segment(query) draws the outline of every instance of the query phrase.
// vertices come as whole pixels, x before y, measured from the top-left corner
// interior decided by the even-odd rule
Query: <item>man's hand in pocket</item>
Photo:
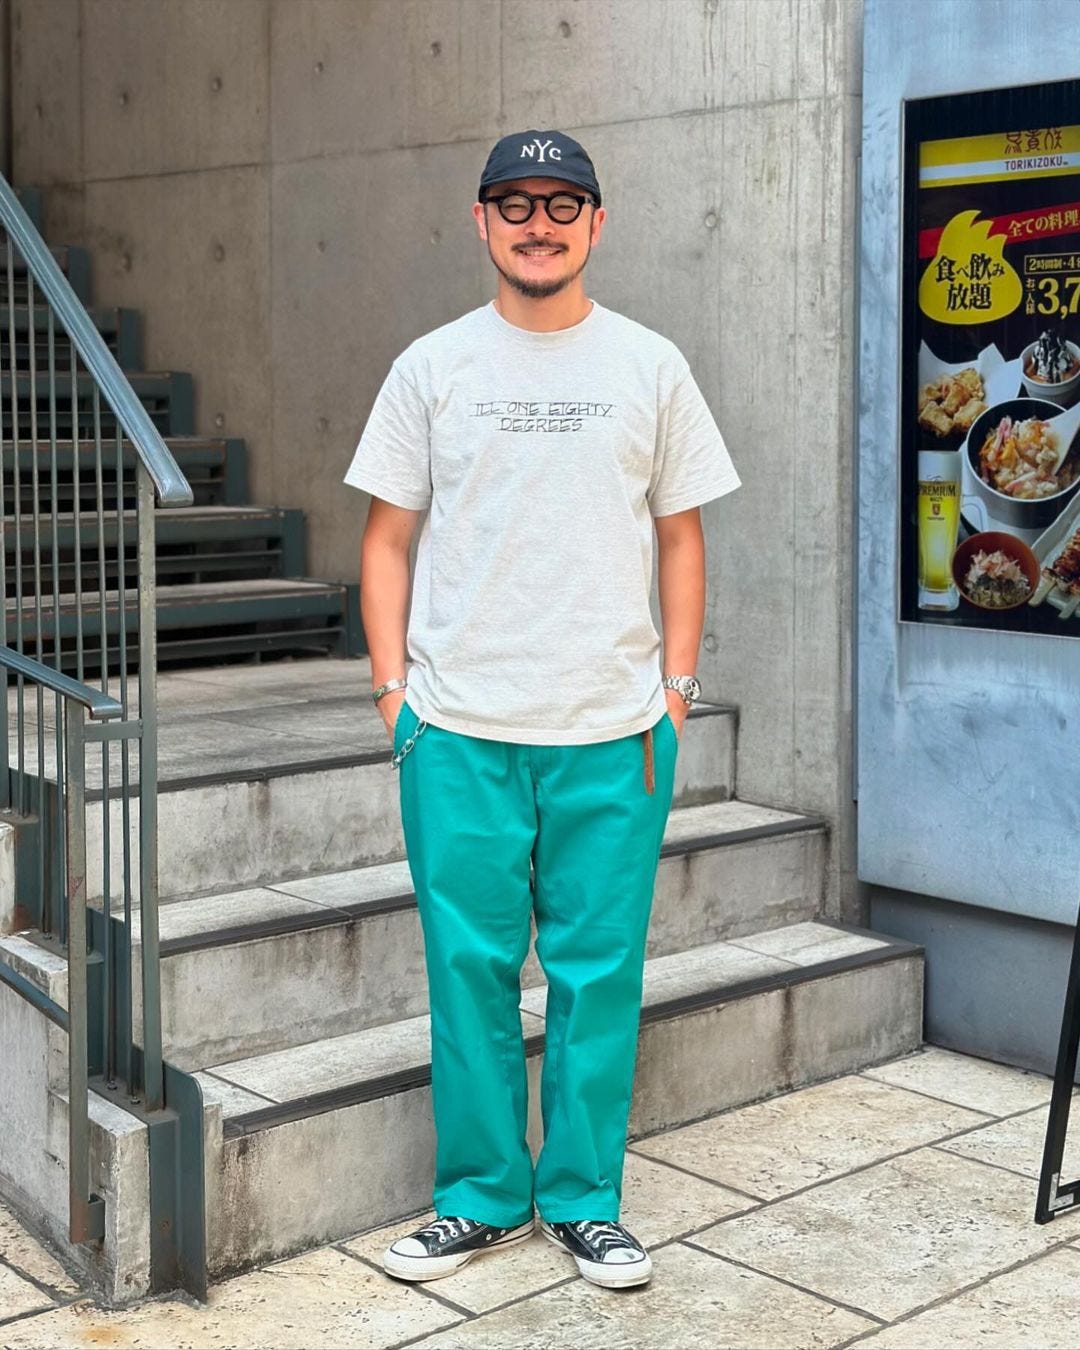
[[[668,711],[675,728],[677,735],[681,740],[682,729],[689,711],[689,706],[678,692],[672,689],[665,689]]]
[[[384,695],[377,704],[377,708],[381,715],[391,743],[393,743],[395,726],[397,717],[405,700],[406,689],[398,689]]]

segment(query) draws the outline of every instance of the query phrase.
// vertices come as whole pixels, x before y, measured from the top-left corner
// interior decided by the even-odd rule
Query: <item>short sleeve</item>
[[[423,510],[430,505],[432,493],[430,462],[430,419],[424,401],[413,383],[395,361],[378,394],[344,480],[348,484],[406,509]]]
[[[659,419],[657,452],[647,497],[653,517],[674,514],[722,496],[740,486],[740,481],[715,421],[688,367],[686,367]]]

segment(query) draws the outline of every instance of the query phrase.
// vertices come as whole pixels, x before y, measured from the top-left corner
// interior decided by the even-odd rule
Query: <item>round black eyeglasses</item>
[[[496,205],[502,218],[509,223],[518,224],[527,222],[533,215],[537,202],[543,202],[549,218],[555,223],[568,224],[576,220],[585,204],[594,204],[592,197],[565,192],[550,194],[531,194],[520,190],[496,197],[488,196],[483,200]]]

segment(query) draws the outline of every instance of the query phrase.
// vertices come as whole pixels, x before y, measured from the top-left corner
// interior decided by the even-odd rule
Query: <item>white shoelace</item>
[[[423,1229],[421,1233],[435,1236],[440,1245],[453,1238],[467,1235],[475,1226],[470,1220],[462,1218],[439,1218]]]
[[[613,1248],[625,1247],[635,1251],[640,1249],[620,1225],[612,1222],[588,1221],[579,1221],[572,1225],[582,1236],[586,1243],[596,1247],[600,1252],[602,1260]]]

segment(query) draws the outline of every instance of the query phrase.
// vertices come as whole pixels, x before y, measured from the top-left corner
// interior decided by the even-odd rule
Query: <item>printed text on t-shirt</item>
[[[486,402],[474,402],[470,404],[470,417],[498,418],[498,430],[512,432],[576,432],[582,430],[585,420],[591,418],[610,418],[616,405],[610,403],[537,400],[497,400]]]

